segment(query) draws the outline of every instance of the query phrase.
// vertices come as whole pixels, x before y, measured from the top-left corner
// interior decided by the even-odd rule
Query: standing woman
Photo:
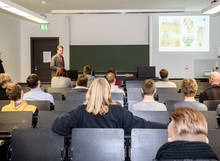
[[[71,134],[72,128],[122,128],[125,130],[125,134],[130,134],[132,128],[166,128],[166,126],[162,124],[157,123],[148,121],[135,116],[130,112],[126,109],[112,101],[110,89],[110,85],[105,78],[96,78],[92,83],[86,95],[86,100],[84,104],[62,116],[58,117],[53,124],[52,129],[55,133],[62,135],[66,135]]]
[[[12,81],[10,76],[9,75],[4,73],[0,73],[0,100],[9,100],[8,96],[6,94],[6,89],[7,83],[11,82]]]

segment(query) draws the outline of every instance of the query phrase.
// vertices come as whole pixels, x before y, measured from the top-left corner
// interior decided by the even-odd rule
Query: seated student
[[[94,72],[91,65],[87,65],[83,67],[83,74],[87,75],[88,79],[88,85],[87,85],[89,88],[92,82],[95,78],[93,75]]]
[[[126,134],[130,134],[132,128],[166,128],[163,124],[147,121],[138,117],[134,116],[131,112],[112,101],[109,83],[107,81],[105,78],[98,78],[93,81],[86,95],[86,100],[84,105],[82,105],[63,116],[57,117],[53,124],[52,129],[55,133],[62,135],[66,135],[71,134],[72,128],[123,128]]]
[[[71,79],[67,77],[67,70],[66,72],[65,68],[58,68],[56,74],[56,76],[52,78],[51,83],[51,87],[54,88],[72,88],[72,84]]]
[[[7,74],[1,73],[0,76],[0,100],[9,100],[8,96],[6,94],[6,87],[8,82],[12,82],[11,77]]]
[[[201,113],[194,109],[188,108],[179,108],[172,112],[171,117],[171,122],[169,123],[168,130],[168,143],[166,143],[162,146],[159,149],[156,155],[156,161],[169,161],[175,161],[179,160],[184,161],[200,160],[209,161],[207,160],[217,161],[218,157],[217,156],[208,143],[209,141],[207,136],[208,132],[207,122],[205,118]]]
[[[83,74],[82,74],[77,78],[76,87],[73,89],[88,89],[87,86],[88,82],[88,78],[87,75]]]
[[[2,111],[32,111],[33,113],[37,113],[37,111],[38,111],[36,107],[32,105],[30,105],[25,101],[23,101],[23,97],[24,95],[23,91],[21,87],[18,83],[12,82],[10,83],[8,83],[6,89],[6,93],[10,100],[10,104],[7,105],[2,108]]]
[[[115,85],[116,79],[116,78],[114,73],[109,72],[108,74],[107,72],[106,78],[110,85],[111,89],[111,93],[122,93],[124,96],[125,94],[124,92],[123,89],[119,88],[118,85]]]
[[[169,82],[168,75],[168,70],[166,69],[162,69],[161,68],[160,73],[161,80],[156,82],[156,87],[159,88],[163,87],[166,88],[170,88],[168,87],[172,88],[176,88],[177,87],[175,83],[170,81]]]
[[[116,81],[114,85],[116,85],[120,88],[122,85],[122,80],[117,76],[115,68],[109,68],[107,72],[108,73],[114,73],[115,75]]]
[[[43,100],[47,101],[51,101],[49,102],[54,105],[54,99],[52,95],[48,93],[43,92],[40,87],[41,84],[39,76],[36,74],[33,74],[29,75],[26,81],[28,85],[31,89],[30,91],[24,94],[24,100],[43,101]]]
[[[154,80],[149,79],[145,80],[142,86],[142,88],[141,90],[144,95],[144,99],[142,101],[132,105],[131,110],[149,111],[165,111],[167,110],[165,105],[154,100],[154,96],[156,92],[155,82],[153,81]]]
[[[196,98],[194,98],[196,95],[198,87],[196,80],[191,78],[187,78],[189,79],[184,79],[182,83],[181,89],[185,97],[184,101],[179,102],[174,105],[173,109],[175,109],[181,107],[187,107],[195,109],[199,111],[207,111],[208,109],[206,105],[199,102],[194,99]]]
[[[204,100],[220,100],[220,73],[218,72],[212,72],[209,77],[209,82],[211,86],[212,87],[207,88],[204,92],[201,93],[199,97],[199,101],[203,103]]]

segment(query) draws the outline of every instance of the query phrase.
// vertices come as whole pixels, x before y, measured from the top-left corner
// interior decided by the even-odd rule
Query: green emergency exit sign
[[[40,25],[40,29],[45,30],[47,30],[49,28],[48,24],[42,24],[44,25]]]

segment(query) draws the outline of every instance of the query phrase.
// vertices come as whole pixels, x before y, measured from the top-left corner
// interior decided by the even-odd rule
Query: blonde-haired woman
[[[2,73],[0,75],[0,100],[9,100],[8,96],[6,94],[6,89],[7,83],[11,82],[12,81],[10,76],[8,75],[10,74]]]
[[[110,89],[110,85],[105,78],[98,78],[93,81],[86,95],[86,99],[85,104],[78,107],[78,108],[71,111],[65,115],[57,118],[54,123],[52,129],[56,133],[62,135],[66,135],[70,134],[73,128],[122,128],[125,130],[125,134],[130,134],[132,128],[164,128],[166,127],[162,124],[146,121],[145,120],[135,116],[133,116],[131,112],[112,101]]]

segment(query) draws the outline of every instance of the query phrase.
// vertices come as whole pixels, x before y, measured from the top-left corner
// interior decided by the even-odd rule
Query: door
[[[59,38],[57,37],[51,37],[39,38],[33,37],[35,38],[31,38],[31,71],[32,73],[36,73],[40,78],[41,82],[50,82],[51,80],[50,61],[51,57],[56,54],[56,48],[59,43]]]

